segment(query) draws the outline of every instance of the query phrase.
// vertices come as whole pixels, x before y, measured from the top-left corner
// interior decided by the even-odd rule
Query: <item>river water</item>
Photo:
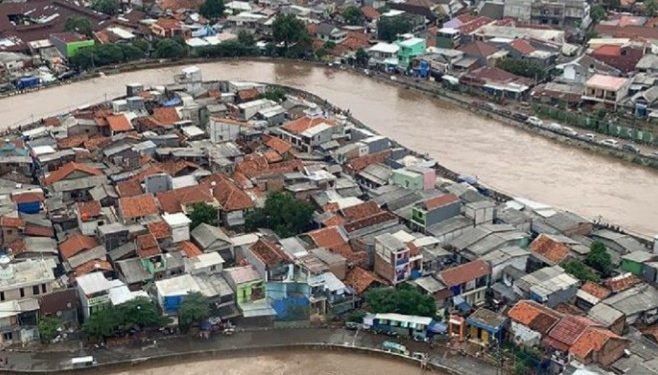
[[[567,146],[479,116],[436,99],[431,99],[421,94],[375,81],[352,73],[340,71],[329,74],[325,69],[304,64],[259,62],[224,62],[201,64],[204,79],[233,79],[272,82],[298,87],[314,93],[345,109],[350,109],[353,115],[378,132],[420,152],[427,152],[442,164],[460,173],[476,176],[485,184],[513,196],[524,197],[576,212],[591,219],[600,218],[629,230],[651,236],[658,234],[658,173],[632,164]],[[0,112],[4,127],[13,126],[124,94],[125,84],[134,82],[155,85],[171,82],[174,74],[180,71],[179,67],[125,73],[76,83],[0,100]]]
[[[374,375],[394,374],[399,375],[412,375],[431,374],[413,365],[394,360],[364,355],[343,353],[331,353],[290,351],[273,354],[223,359],[214,359],[190,363],[184,360],[160,360],[134,366],[128,366],[114,370],[94,370],[94,374],[121,375],[205,375],[210,374],[233,375],[307,375],[311,374],[332,375],[345,375],[349,374]],[[442,375],[436,371],[430,373]]]

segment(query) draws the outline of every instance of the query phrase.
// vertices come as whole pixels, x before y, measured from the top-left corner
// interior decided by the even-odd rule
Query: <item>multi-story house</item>
[[[504,5],[504,17],[512,17],[517,19],[522,22],[545,25],[575,27],[585,29],[591,24],[590,11],[590,6],[587,1],[579,0],[507,0]]]
[[[411,250],[409,246],[391,234],[385,233],[374,238],[375,246],[374,269],[377,274],[385,279],[393,285],[396,285],[406,281],[410,278],[412,270],[422,266],[422,262],[413,262]]]
[[[490,281],[491,270],[489,265],[486,261],[480,260],[476,260],[464,264],[441,271],[438,276],[439,281],[449,288],[453,297],[453,303],[456,297],[458,297],[470,306],[478,305],[484,301],[486,288]]]

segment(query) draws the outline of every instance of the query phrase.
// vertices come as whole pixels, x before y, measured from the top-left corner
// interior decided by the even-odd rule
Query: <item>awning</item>
[[[463,313],[468,313],[472,309],[470,305],[466,302],[462,296],[457,296],[453,297],[453,304],[457,309]]]

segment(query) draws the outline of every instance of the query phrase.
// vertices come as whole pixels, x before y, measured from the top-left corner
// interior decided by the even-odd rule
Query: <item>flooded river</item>
[[[100,374],[125,375],[203,375],[210,374],[233,375],[306,375],[310,374],[335,375],[357,374],[362,375],[381,375],[385,374],[410,375],[431,374],[413,365],[390,359],[386,359],[364,355],[341,353],[326,353],[293,351],[275,354],[261,355],[245,358],[216,359],[196,361],[193,364],[178,360],[167,360],[143,364],[110,371],[100,370]],[[441,375],[438,371],[430,373]],[[94,370],[97,375],[99,370]]]
[[[582,151],[475,115],[452,105],[409,91],[346,72],[327,73],[324,69],[303,64],[256,62],[212,63],[201,65],[204,79],[234,79],[273,82],[298,87],[312,92],[343,108],[350,109],[355,116],[372,128],[420,152],[427,152],[445,166],[461,173],[477,176],[484,183],[510,195],[525,197],[574,211],[589,218],[601,218],[630,230],[652,236],[658,233],[658,173],[632,164]],[[171,82],[173,74],[179,72],[179,67],[134,72],[100,78],[0,100],[0,111],[4,126],[13,126],[80,106],[124,94],[124,84],[135,82],[151,85]]]

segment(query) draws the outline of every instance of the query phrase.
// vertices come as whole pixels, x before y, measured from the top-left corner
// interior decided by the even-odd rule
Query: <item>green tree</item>
[[[599,23],[598,22],[606,17],[606,11],[604,7],[598,4],[593,6],[590,13],[592,19],[595,23]]]
[[[127,328],[137,326],[141,328],[160,327],[170,323],[170,319],[161,315],[158,307],[153,301],[145,297],[139,297],[124,303],[116,307],[116,308],[120,310],[119,315],[124,318],[120,324]]]
[[[132,40],[131,44],[140,49],[146,54],[150,49],[150,44],[147,40],[143,39],[137,39],[133,41]]]
[[[66,21],[64,26],[64,30],[70,32],[76,32],[84,35],[88,37],[92,37],[93,28],[92,24],[88,18],[80,16],[70,16]]]
[[[582,281],[588,281],[599,282],[600,278],[597,274],[578,260],[568,260],[562,264],[562,268],[568,273],[572,275],[578,279]]]
[[[261,228],[267,228],[272,230],[278,235],[282,237],[288,237],[293,236],[308,230],[311,222],[313,211],[313,207],[306,202],[296,199],[290,194],[283,192],[277,192],[268,196],[263,208],[258,208],[250,212],[246,216],[246,229],[252,231]]]
[[[358,309],[350,312],[346,317],[346,321],[353,322],[361,323],[366,315],[366,311]]]
[[[125,44],[120,44],[120,45],[125,61],[132,61],[144,58],[146,53],[140,48],[131,43],[127,43]]]
[[[256,41],[253,34],[251,32],[244,30],[240,30],[238,33],[238,42],[239,42],[246,46],[250,47],[255,45]]]
[[[331,50],[336,47],[336,43],[332,41],[326,41],[323,46],[326,50]]]
[[[359,66],[366,66],[368,62],[369,58],[368,54],[367,53],[363,48],[360,48],[356,51],[355,56],[356,64]]]
[[[164,39],[157,42],[155,49],[155,56],[159,58],[175,59],[185,57],[187,52],[185,47],[181,43],[176,40],[172,39]]]
[[[271,100],[275,101],[279,103],[285,100],[286,98],[286,91],[281,88],[275,87],[273,88],[269,88],[263,93],[259,95],[259,98],[262,98]]]
[[[496,67],[509,72],[516,75],[534,79],[540,80],[544,78],[545,73],[542,67],[536,63],[531,61],[525,60],[517,60],[509,58],[503,58],[505,59],[497,60]]]
[[[218,209],[204,202],[200,202],[192,205],[192,211],[189,216],[191,221],[190,229],[194,229],[199,225],[203,223],[215,226],[218,224]]]
[[[436,313],[436,303],[432,296],[422,294],[420,291],[408,285],[404,284],[396,288],[390,287],[372,289],[366,293],[365,299],[366,303],[372,312],[377,313],[395,313],[433,317]]]
[[[63,326],[62,320],[58,317],[44,316],[39,320],[38,324],[38,328],[40,336],[42,342],[47,343],[54,339],[58,335],[59,331]]]
[[[597,38],[598,37],[598,33],[594,30],[588,30],[585,34],[585,40],[587,41],[591,39]]]
[[[364,23],[365,19],[361,9],[353,5],[349,5],[351,6],[346,7],[342,14],[343,18],[347,24],[352,25],[361,25]]]
[[[124,61],[124,57],[123,50],[121,46],[117,44],[102,44],[94,47],[94,61],[97,66],[101,66],[115,64],[119,63]]]
[[[306,27],[303,21],[299,20],[294,14],[278,14],[273,24],[273,37],[276,42],[283,43],[286,50],[290,45],[308,40],[309,38]]]
[[[411,32],[413,28],[413,24],[408,16],[400,15],[402,16],[388,17],[384,17],[380,18],[377,24],[377,28],[378,38],[387,42],[391,42],[397,39],[398,35],[406,33]]]
[[[315,54],[319,60],[323,60],[329,53],[326,48],[322,47],[320,48],[318,48],[315,52]]]
[[[206,0],[201,6],[199,10],[200,14],[204,17],[211,20],[215,20],[223,15],[225,10],[225,6],[223,0]]]
[[[95,10],[109,15],[113,15],[117,14],[120,8],[120,4],[118,0],[92,0],[91,8]]]
[[[82,329],[87,335],[98,339],[102,339],[113,336],[123,324],[124,318],[121,314],[123,310],[119,309],[108,308],[103,310],[97,311],[91,314],[91,315],[83,325]]]
[[[193,324],[209,317],[210,315],[210,310],[208,298],[197,292],[187,293],[180,305],[178,313],[180,328],[184,331],[188,330]]]
[[[652,17],[656,15],[656,11],[658,8],[658,3],[654,0],[644,0],[645,14],[650,17]]]
[[[77,54],[69,59],[69,63],[75,67],[79,70],[86,70],[94,66],[94,47],[86,47],[88,48],[83,48],[79,50]]]
[[[585,263],[589,266],[599,271],[605,276],[609,276],[612,270],[612,264],[611,257],[606,248],[604,244],[598,241],[594,241],[590,246],[590,251],[587,255],[585,259]]]

